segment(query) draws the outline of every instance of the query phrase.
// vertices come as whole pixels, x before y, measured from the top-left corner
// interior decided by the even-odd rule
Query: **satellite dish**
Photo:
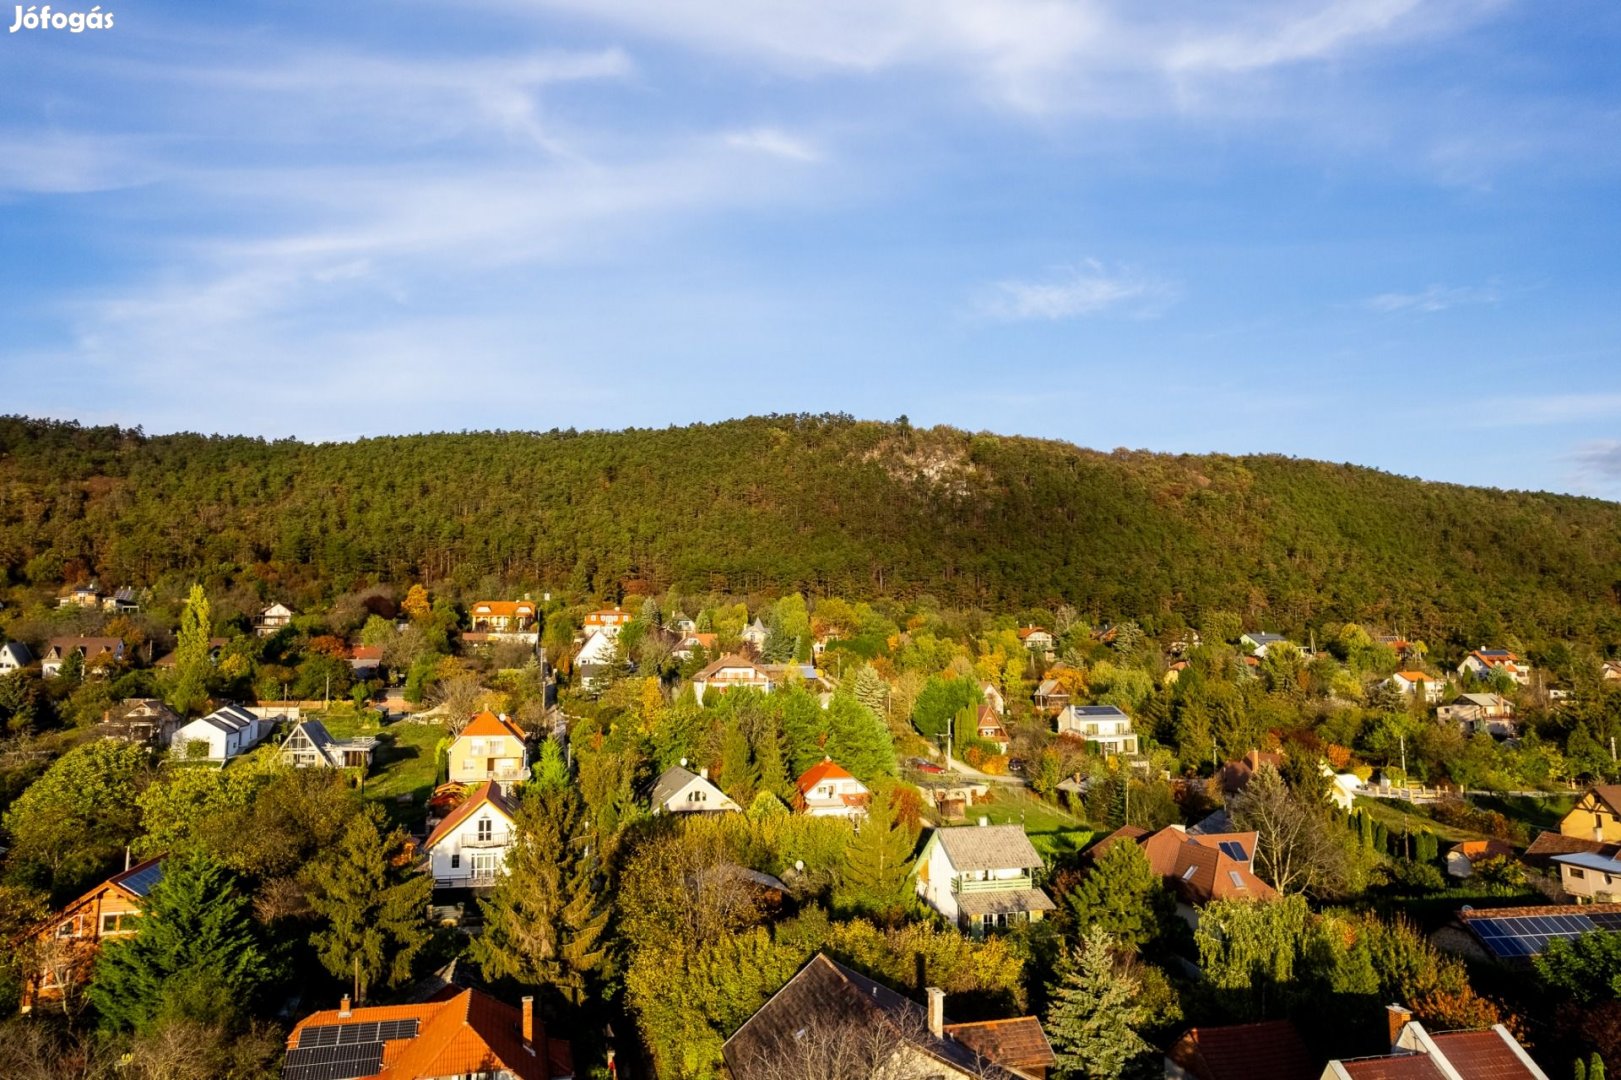
[[[802,873],[804,872],[805,866],[803,860],[796,860],[795,865],[796,872]]]
[[[679,763],[682,768],[686,767],[688,763],[688,759],[684,757],[680,759]]]

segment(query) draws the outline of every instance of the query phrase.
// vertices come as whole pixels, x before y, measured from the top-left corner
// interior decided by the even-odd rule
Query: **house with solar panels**
[[[1484,1030],[1429,1032],[1401,1005],[1390,1005],[1387,1010],[1390,1033],[1390,1053],[1371,1057],[1331,1060],[1320,1075],[1321,1080],[1478,1080],[1550,1080],[1517,1040],[1501,1023]]]
[[[64,995],[80,992],[89,979],[95,956],[103,941],[136,932],[141,906],[162,875],[161,856],[129,867],[67,905],[60,913],[34,929],[29,936],[35,946],[29,953],[37,962],[24,972],[20,1000],[21,1012],[28,1012],[37,1005],[60,1001]]]
[[[1110,705],[1092,705],[1086,706],[1068,705],[1057,715],[1056,728],[1057,734],[1078,736],[1104,754],[1133,755],[1138,754],[1139,744],[1130,717],[1117,707]]]
[[[1190,832],[1181,825],[1171,825],[1152,833],[1129,824],[1114,831],[1087,850],[1087,859],[1094,862],[1117,843],[1136,843],[1143,851],[1152,869],[1174,889],[1179,899],[1179,913],[1190,926],[1197,926],[1198,910],[1213,899],[1236,899],[1262,901],[1275,899],[1279,894],[1253,871],[1260,837],[1257,832]]]
[[[300,1021],[289,1035],[281,1075],[283,1080],[571,1080],[575,1076],[571,1041],[552,1036],[534,1015],[533,997],[524,997],[518,1009],[476,989],[466,989],[451,996],[418,1004],[354,1008],[346,994],[338,1009],[317,1012]]]
[[[1466,907],[1459,912],[1459,919],[1492,957],[1506,962],[1528,961],[1546,950],[1548,942],[1556,938],[1571,938],[1596,931],[1621,932],[1621,903],[1594,903],[1579,906],[1561,905],[1476,910]]]

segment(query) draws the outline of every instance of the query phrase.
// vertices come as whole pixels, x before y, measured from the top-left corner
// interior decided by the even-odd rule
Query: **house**
[[[1542,830],[1522,854],[1519,860],[1529,867],[1544,873],[1557,874],[1559,869],[1552,860],[1554,856],[1578,853],[1601,852],[1607,845],[1602,841],[1564,835],[1556,831]]]
[[[1008,735],[1001,722],[1001,716],[994,706],[987,704],[981,706],[978,711],[976,733],[979,738],[995,744],[999,754],[1006,753],[1008,742]]]
[[[209,661],[214,664],[218,663],[226,647],[229,643],[229,639],[222,637],[214,637],[209,640]],[[171,651],[153,661],[153,667],[165,670],[173,669],[178,661],[177,654]]]
[[[1498,648],[1483,647],[1471,652],[1460,664],[1457,671],[1460,676],[1471,676],[1478,679],[1483,679],[1497,673],[1507,674],[1517,685],[1528,685],[1530,680],[1530,667],[1513,652]]]
[[[1056,718],[1056,730],[1060,735],[1069,734],[1081,737],[1103,754],[1138,754],[1138,739],[1132,728],[1131,718],[1115,706],[1101,705],[1083,706],[1067,705]]]
[[[1189,1028],[1165,1054],[1164,1076],[1170,1080],[1316,1080],[1319,1072],[1297,1029],[1287,1019],[1253,1023]]]
[[[818,817],[845,817],[853,820],[864,817],[871,798],[870,789],[830,759],[825,757],[823,762],[814,765],[798,778],[796,805],[802,814]]]
[[[449,752],[448,779],[451,783],[475,783],[493,781],[500,784],[504,792],[510,793],[513,785],[528,780],[528,749],[525,733],[508,717],[485,711],[476,715],[452,742]]]
[[[574,663],[577,668],[603,667],[612,663],[616,653],[617,632],[611,633],[605,630],[594,630],[586,637],[574,659]]]
[[[697,623],[684,613],[677,613],[669,620],[667,627],[678,635],[689,635],[697,632]]]
[[[1558,867],[1562,889],[1578,903],[1585,901],[1603,903],[1610,903],[1621,897],[1621,844],[1604,844],[1596,850],[1592,850],[1553,855],[1549,861]]]
[[[1461,841],[1448,849],[1445,859],[1446,873],[1452,878],[1462,880],[1472,876],[1475,864],[1494,858],[1513,859],[1515,849],[1507,842],[1497,839]]]
[[[377,679],[381,671],[384,646],[375,646],[357,645],[350,650],[349,662],[355,678],[359,680]]]
[[[769,634],[768,629],[757,615],[756,618],[744,628],[740,635],[741,641],[747,646],[751,647],[757,651],[763,648]]]
[[[1051,633],[1042,627],[1032,625],[1019,628],[1017,632],[1018,639],[1029,650],[1044,653],[1049,653],[1054,649],[1055,639]]]
[[[493,885],[497,877],[505,872],[507,853],[515,838],[515,809],[494,781],[485,781],[432,828],[423,846],[430,874],[438,888],[483,887]]]
[[[1422,700],[1430,705],[1440,702],[1447,683],[1444,678],[1430,675],[1424,672],[1415,670],[1401,670],[1391,676],[1388,683],[1405,695],[1410,696],[1421,691],[1423,695]]]
[[[1183,672],[1189,668],[1189,662],[1185,660],[1175,660],[1168,664],[1162,680],[1162,685],[1168,686],[1174,686],[1180,678]]]
[[[47,677],[57,677],[70,656],[77,655],[82,661],[86,672],[100,670],[107,665],[122,661],[125,651],[123,639],[112,637],[61,637],[50,639],[41,662],[42,674]]]
[[[94,959],[102,940],[134,933],[142,904],[161,876],[161,858],[156,858],[128,867],[67,905],[63,910],[30,932],[30,962],[23,973],[20,1008],[25,1013],[38,1004],[61,1000],[64,994],[87,984]]]
[[[134,698],[125,700],[105,713],[97,731],[102,737],[166,750],[183,723],[181,717],[165,703],[155,698]]]
[[[469,608],[470,627],[474,631],[488,634],[532,636],[536,631],[538,609],[536,604],[529,600],[509,601],[479,600]]]
[[[1457,723],[1464,734],[1471,735],[1485,732],[1500,738],[1517,737],[1519,727],[1513,704],[1496,693],[1468,693],[1460,695],[1453,703],[1440,707],[1437,711],[1438,721]]]
[[[1432,1077],[1438,1080],[1460,1080],[1489,1077],[1493,1080],[1548,1080],[1546,1074],[1535,1064],[1511,1033],[1499,1023],[1484,1031],[1459,1031],[1430,1034],[1401,1005],[1388,1006],[1391,1044],[1389,1055],[1354,1059],[1331,1060],[1320,1074],[1320,1080],[1421,1080]]]
[[[582,620],[582,637],[587,637],[597,631],[605,631],[610,638],[617,635],[622,628],[632,620],[633,615],[616,606],[608,609],[602,609],[588,613]]]
[[[1561,835],[1608,843],[1621,843],[1621,784],[1594,785],[1587,790],[1572,809],[1561,820],[1559,831]]]
[[[76,607],[96,609],[101,607],[104,595],[93,581],[88,584],[81,584],[58,598],[58,608]]]
[[[778,684],[779,680],[774,678],[767,665],[760,664],[738,654],[728,654],[716,660],[694,675],[691,681],[697,701],[702,704],[705,694],[712,690],[720,692],[739,687],[755,689],[763,693],[770,693]]]
[[[963,929],[980,936],[987,930],[1040,919],[1055,908],[1053,901],[1035,884],[1034,872],[1043,868],[1043,860],[1018,824],[990,826],[982,822],[975,826],[935,827],[916,862],[916,893],[926,904]]]
[[[265,609],[256,618],[254,623],[256,635],[263,637],[269,637],[292,625],[294,614],[293,610],[284,604],[277,601]]]
[[[1219,775],[1220,784],[1224,795],[1231,796],[1238,794],[1246,787],[1253,776],[1262,766],[1269,766],[1274,769],[1281,769],[1285,756],[1280,752],[1262,752],[1253,748],[1242,759],[1225,762]]]
[[[835,961],[819,952],[727,1039],[721,1052],[731,1080],[774,1080],[785,1075],[929,1077],[933,1080],[1015,1080],[1020,1077],[1039,1079],[1057,1061],[1035,1016],[977,1024],[950,1024],[945,1018],[945,992],[928,987],[925,1006]]]
[[[1198,631],[1192,628],[1185,628],[1169,638],[1166,644],[1166,651],[1172,658],[1179,658],[1184,656],[1193,649],[1199,648],[1202,644],[1202,639]]]
[[[649,793],[653,814],[740,811],[740,807],[709,780],[707,767],[695,774],[685,768],[683,764],[666,769],[654,782]]]
[[[207,715],[182,726],[172,735],[171,746],[176,756],[186,760],[207,761],[222,764],[250,750],[268,735],[273,725],[266,719],[239,705],[228,704]]]
[[[1041,709],[1061,709],[1070,704],[1071,698],[1066,680],[1062,677],[1066,672],[1074,674],[1076,670],[1065,664],[1056,664],[1049,668],[1034,692],[1033,699],[1036,706]]]
[[[362,773],[370,767],[377,740],[371,737],[359,737],[342,741],[334,740],[321,721],[314,719],[305,719],[295,725],[278,750],[278,755],[283,762],[297,768],[340,768],[353,767],[361,769]]]
[[[19,642],[7,642],[0,645],[0,675],[8,674],[23,669],[33,662],[33,657],[26,644]]]
[[[138,613],[140,609],[140,603],[136,591],[131,587],[126,586],[118,589],[111,595],[103,598],[102,605],[104,609],[119,614],[127,614]]]
[[[1621,660],[1609,660],[1602,663],[1600,671],[1601,681],[1606,682],[1621,681]]]
[[[1170,883],[1180,896],[1182,917],[1191,924],[1197,924],[1196,909],[1215,899],[1271,900],[1277,897],[1276,891],[1254,874],[1254,861],[1259,841],[1258,832],[1191,832],[1179,825],[1172,825],[1151,833],[1133,826],[1123,826],[1096,843],[1086,854],[1093,862],[1116,843],[1129,842],[1140,846],[1154,872]]]
[[[1267,632],[1251,632],[1242,634],[1239,639],[1240,644],[1249,648],[1255,657],[1264,657],[1271,646],[1279,644],[1292,645],[1284,635]]]
[[[524,997],[518,1009],[478,990],[449,988],[420,1004],[352,1008],[346,995],[338,1009],[318,1012],[302,1019],[289,1034],[281,1075],[282,1080],[569,1080],[575,1076],[571,1042],[551,1036],[534,1016],[532,997]]]
[[[988,681],[981,684],[980,689],[983,702],[994,709],[998,715],[1005,716],[1007,712],[1007,705],[1005,697],[999,688],[994,684]]]
[[[680,636],[673,647],[671,655],[683,661],[689,660],[701,648],[706,655],[714,654],[718,640],[718,634],[706,632],[687,632]]]

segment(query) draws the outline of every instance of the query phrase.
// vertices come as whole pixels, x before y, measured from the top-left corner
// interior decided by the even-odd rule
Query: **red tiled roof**
[[[1445,681],[1438,677],[1419,671],[1398,671],[1395,676],[1410,682],[1440,682]]]
[[[351,660],[381,660],[385,648],[381,646],[372,646],[360,645],[352,648],[351,653]]]
[[[1598,851],[1606,845],[1601,841],[1586,839],[1576,836],[1568,836],[1552,830],[1543,830],[1526,849],[1523,856],[1527,861],[1540,859],[1545,860],[1555,855]]]
[[[488,804],[512,822],[514,818],[514,811],[502,795],[499,787],[492,781],[485,781],[437,825],[425,842],[424,847],[431,848],[464,821],[482,805]]]
[[[1471,861],[1489,858],[1502,857],[1506,858],[1514,856],[1514,847],[1501,839],[1477,839],[1460,842],[1449,849],[1449,854],[1457,853]]]
[[[512,617],[520,615],[533,615],[536,611],[536,605],[529,601],[479,601],[470,609],[475,616]]]
[[[486,737],[509,736],[523,741],[525,737],[523,731],[511,720],[488,711],[484,711],[477,714],[462,731],[458,737]]]
[[[853,775],[826,757],[823,762],[814,765],[798,778],[797,786],[801,793],[808,793],[824,780],[833,779],[853,779]]]
[[[1530,1080],[1536,1075],[1528,1069],[1515,1051],[1497,1030],[1440,1033],[1431,1035],[1431,1040],[1459,1074],[1472,1080]]]
[[[1189,1029],[1166,1054],[1169,1059],[1199,1080],[1251,1080],[1264,1077],[1268,1080],[1315,1080],[1320,1074],[1295,1027],[1289,1021],[1278,1020],[1257,1023]]]
[[[523,1044],[521,1011],[471,988],[441,1000],[417,1005],[354,1008],[347,1017],[334,1010],[323,1010],[301,1020],[288,1037],[288,1049],[296,1048],[303,1028],[413,1019],[420,1023],[416,1037],[385,1042],[382,1071],[362,1080],[409,1080],[502,1070],[507,1070],[524,1080],[546,1080],[573,1075],[572,1048],[570,1042],[549,1037],[540,1021],[535,1022],[531,1047]]]
[[[1412,1055],[1345,1060],[1339,1063],[1351,1080],[1447,1080],[1446,1076],[1427,1055],[1416,1054]]]
[[[1018,638],[1022,641],[1026,640],[1031,636],[1038,633],[1047,634],[1048,632],[1042,628],[1033,626],[1018,629]]]
[[[694,676],[692,681],[707,681],[713,678],[721,670],[729,668],[748,668],[769,679],[769,673],[753,661],[745,657],[735,654],[727,654],[712,662]]]
[[[1012,1068],[1050,1067],[1056,1064],[1056,1056],[1037,1018],[1030,1016],[1007,1019],[943,1025],[943,1033],[989,1061]]]

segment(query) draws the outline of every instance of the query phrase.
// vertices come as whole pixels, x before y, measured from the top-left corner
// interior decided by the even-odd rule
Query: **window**
[[[116,914],[104,914],[101,919],[101,934],[105,935],[117,933],[120,928],[120,915]]]
[[[1229,869],[1228,873],[1231,881],[1235,888],[1241,889],[1245,889],[1246,887],[1238,871]]]
[[[1580,868],[1572,867],[1567,867],[1568,872],[1571,877],[1575,879],[1584,879],[1585,877],[1584,871]]]
[[[1196,873],[1198,868],[1197,865],[1190,865],[1183,874],[1183,880],[1188,880]]]
[[[450,857],[450,869],[459,869],[460,865],[460,857],[459,853],[453,853]]]
[[[477,823],[477,839],[482,842],[486,842],[491,840],[493,835],[493,823],[487,818],[480,818]]]

